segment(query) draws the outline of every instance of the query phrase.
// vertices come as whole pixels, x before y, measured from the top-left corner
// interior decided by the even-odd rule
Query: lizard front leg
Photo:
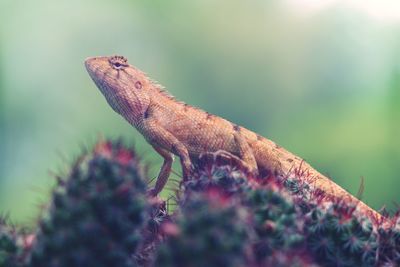
[[[161,178],[161,180],[156,182],[156,186],[155,191],[160,192],[166,183],[170,173],[171,169],[168,165],[168,162],[162,153],[166,152],[176,154],[180,159],[182,170],[182,175],[184,180],[187,180],[191,170],[192,166],[188,151],[184,144],[177,139],[174,135],[162,127],[156,120],[151,117],[149,117],[144,120],[143,125],[143,130],[147,133],[143,136],[145,136],[149,143],[154,147],[160,148],[160,150],[155,150],[163,156],[165,160],[163,165],[160,171],[158,178]],[[161,149],[165,150],[160,153]]]
[[[155,196],[159,194],[161,192],[165,185],[168,180],[168,178],[170,174],[172,165],[174,159],[172,153],[156,145],[152,145],[155,150],[164,158],[164,161],[157,178],[156,183],[153,189],[151,189],[149,193],[151,196]]]

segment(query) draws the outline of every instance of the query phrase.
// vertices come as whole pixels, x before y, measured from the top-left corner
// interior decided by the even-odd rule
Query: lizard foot
[[[244,168],[247,172],[255,176],[259,175],[258,174],[258,170],[250,167],[247,163],[237,156],[231,153],[224,150],[219,150],[215,152],[209,152],[205,153],[200,156],[202,158],[211,158],[216,161],[222,164],[222,165],[226,164],[231,165],[237,165]]]
[[[275,176],[279,176],[283,174],[282,171],[282,164],[279,160],[271,158],[271,160],[270,158],[267,165],[266,163],[266,167],[261,170],[260,171],[260,176],[262,177],[266,177],[271,175]]]
[[[192,165],[190,161],[186,161],[188,162],[182,162],[182,181],[187,181],[190,177],[193,172],[193,170],[194,170]]]

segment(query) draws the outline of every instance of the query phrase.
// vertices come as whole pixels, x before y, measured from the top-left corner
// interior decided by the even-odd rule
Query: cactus
[[[32,242],[27,246],[13,229],[0,224],[0,266],[162,266],[372,266],[400,266],[400,211],[391,217],[386,215],[384,220],[357,211],[357,203],[325,194],[314,187],[313,182],[306,172],[298,169],[284,176],[255,177],[235,160],[218,153],[202,155],[195,163],[193,172],[188,180],[183,182],[177,191],[176,198],[177,207],[169,213],[165,200],[147,195],[147,176],[138,157],[132,149],[126,148],[119,142],[101,141],[92,152],[83,154],[72,167],[69,176],[59,180],[53,192],[51,205],[44,213]]]
[[[19,251],[19,247],[17,244],[17,239],[15,231],[12,227],[8,226],[6,222],[6,218],[1,218],[0,221],[0,265],[1,267],[12,266],[10,267],[18,266],[18,262],[17,257]]]
[[[68,179],[59,182],[53,193],[51,208],[40,222],[40,228],[37,234],[37,239],[30,258],[30,266],[34,267],[55,266],[136,266],[133,256],[138,248],[141,238],[141,231],[147,219],[148,204],[145,198],[146,187],[141,169],[138,160],[133,151],[123,148],[120,143],[105,142],[98,145],[93,154],[82,157],[72,169]]]
[[[33,240],[33,235],[27,233],[26,230],[19,229],[15,226],[11,224],[6,216],[0,216],[0,267],[22,267],[25,260],[25,258]]]
[[[247,248],[249,244],[249,236],[247,232],[244,215],[241,210],[231,205],[224,205],[222,198],[224,197],[215,192],[208,194],[193,194],[181,207],[180,213],[175,219],[175,224],[170,223],[163,226],[166,239],[157,249],[155,262],[154,266],[241,266],[245,266],[246,254]]]

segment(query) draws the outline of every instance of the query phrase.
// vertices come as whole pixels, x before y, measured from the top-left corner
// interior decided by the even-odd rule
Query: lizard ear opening
[[[142,89],[142,83],[140,81],[136,81],[135,84],[135,88],[138,89]]]

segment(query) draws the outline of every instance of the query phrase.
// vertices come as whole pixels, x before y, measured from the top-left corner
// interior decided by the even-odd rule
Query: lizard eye
[[[127,66],[127,65],[117,61],[116,62],[112,62],[112,67],[117,70],[123,69],[123,68]]]
[[[121,69],[128,66],[127,61],[127,59],[121,56],[114,56],[110,58],[109,61],[112,67],[117,70]]]

